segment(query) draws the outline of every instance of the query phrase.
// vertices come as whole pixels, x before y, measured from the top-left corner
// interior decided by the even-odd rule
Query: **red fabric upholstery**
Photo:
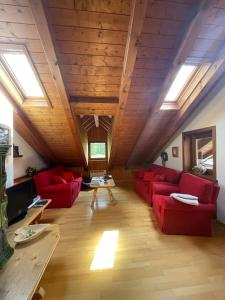
[[[153,172],[151,172],[147,171],[149,172],[144,172],[144,176],[143,180],[146,181],[153,181],[155,176],[155,173]]]
[[[58,184],[52,184],[51,179],[55,176],[62,176],[63,172],[67,172],[62,166],[58,166],[58,167],[45,171],[39,173],[34,176],[35,185],[36,185],[37,192],[42,198],[47,199],[52,199],[52,201],[48,207],[49,208],[64,208],[71,207],[73,203],[77,197],[80,191],[82,182],[82,177],[77,177],[72,181],[68,183]]]
[[[198,197],[199,198],[199,202],[204,203],[208,203],[212,202],[213,188],[213,183],[207,180],[203,179],[191,174],[185,173],[181,178],[179,185],[179,189],[181,193],[187,194],[191,194]]]
[[[58,175],[53,175],[52,178],[51,182],[54,184],[65,184],[66,182],[67,181],[60,176]]]
[[[133,185],[135,190],[143,199],[151,204],[152,202],[152,183],[157,182],[165,182],[173,184],[171,185],[177,184],[182,173],[181,171],[175,170],[157,165],[153,164],[148,170],[140,169],[134,172],[133,181]],[[154,177],[152,177],[152,174],[154,174]],[[142,177],[140,175],[141,173]]]
[[[172,186],[171,184],[160,183],[152,185],[153,193],[152,199],[153,205],[153,211],[160,227],[163,232],[169,234],[181,234],[194,235],[211,236],[211,222],[216,210],[216,202],[219,191],[219,186],[209,181],[187,173],[182,175],[179,185]],[[199,197],[200,204],[197,206],[188,205],[175,200],[168,195],[173,192],[188,193]]]
[[[66,182],[70,182],[74,180],[75,179],[73,173],[74,172],[69,171],[67,172],[63,172],[62,174],[65,181],[66,179]]]

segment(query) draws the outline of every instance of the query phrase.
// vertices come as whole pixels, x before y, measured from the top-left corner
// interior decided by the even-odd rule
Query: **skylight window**
[[[177,101],[178,96],[179,96],[190,79],[197,67],[193,65],[189,65],[183,64],[185,65],[182,65],[175,78],[164,100],[166,102],[173,102]]]
[[[26,54],[18,51],[19,52],[3,52],[2,51],[1,56],[7,69],[14,79],[19,88],[22,92],[24,94],[25,98],[44,98],[44,94],[36,75],[35,74],[30,62],[29,61]]]

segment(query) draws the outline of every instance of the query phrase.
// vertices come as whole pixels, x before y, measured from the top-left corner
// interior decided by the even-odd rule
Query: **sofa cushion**
[[[213,183],[209,181],[191,174],[186,173],[181,176],[181,179],[179,185],[180,193],[189,194],[193,195],[198,197],[200,203],[210,203],[212,202],[213,190]]]
[[[155,173],[153,172],[144,172],[144,179],[143,177],[144,181],[153,181],[155,176]]]
[[[66,182],[70,182],[74,180],[75,179],[73,173],[74,172],[69,171],[67,172],[63,172],[62,176],[63,174],[63,179],[67,180],[66,181]]]
[[[154,176],[154,181],[157,182],[161,182],[165,181],[165,175],[161,175],[157,174]]]
[[[51,179],[51,182],[54,184],[63,184],[67,183],[65,179],[64,180],[61,176],[57,175],[53,175]]]
[[[173,171],[169,171],[166,175],[166,181],[170,183],[176,184],[178,181],[180,176],[180,172],[178,172],[175,170]]]

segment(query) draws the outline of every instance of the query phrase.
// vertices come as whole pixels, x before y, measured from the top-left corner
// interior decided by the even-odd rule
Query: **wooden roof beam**
[[[64,109],[74,140],[75,144],[79,147],[82,154],[84,165],[86,168],[88,164],[85,156],[84,151],[81,140],[80,132],[79,127],[77,120],[73,118],[72,110],[69,103],[69,98],[66,91],[61,73],[61,71],[59,67],[58,60],[55,47],[51,26],[47,19],[44,5],[45,2],[41,0],[29,0],[30,6],[35,22],[45,53],[48,63],[50,69],[57,88],[59,92],[60,96]]]
[[[197,37],[199,33],[199,29],[203,19],[207,16],[208,8],[212,6],[212,1],[202,0],[194,17],[192,21],[188,27],[184,37],[181,42],[176,54],[175,58],[172,63],[170,71],[167,76],[164,82],[162,90],[148,118],[144,128],[129,158],[128,165],[135,163],[139,158],[142,154],[140,153],[140,149],[146,149],[146,140],[148,140],[149,133],[151,132],[151,123],[153,115],[159,111],[169,87],[170,87],[175,75],[188,56],[188,54],[193,46],[194,42]]]
[[[99,125],[99,119],[98,115],[95,114],[94,117],[95,125],[98,129]]]
[[[120,128],[123,115],[123,111],[126,105],[129,91],[131,83],[131,77],[134,67],[137,55],[137,51],[138,41],[141,34],[148,2],[148,0],[132,0],[129,26],[124,59],[123,64],[123,69],[121,79],[119,95],[119,106],[116,111],[112,133],[112,144],[111,151],[109,159],[109,167],[113,166],[112,165],[116,150],[117,145],[116,140],[119,129]]]

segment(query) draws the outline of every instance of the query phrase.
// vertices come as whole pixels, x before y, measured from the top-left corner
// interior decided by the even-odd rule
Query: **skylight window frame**
[[[190,88],[193,84],[194,86],[197,84],[196,80],[196,76],[200,81],[199,77],[203,77],[205,72],[205,67],[203,64],[202,66],[198,64],[189,62],[184,62],[180,67],[173,78],[172,82],[164,95],[164,100],[176,78],[178,73],[183,65],[191,65],[195,67],[195,68],[188,77],[188,78],[185,84],[180,91],[174,101],[167,101],[163,100],[163,101],[160,108],[161,111],[166,110],[179,110],[182,106],[188,99],[191,93],[193,92],[194,88],[192,88],[189,92],[189,86]]]
[[[16,90],[14,92],[19,94],[19,98],[21,98],[21,99],[20,103],[26,105],[35,105],[36,103],[39,107],[38,103],[42,105],[39,106],[51,106],[51,104],[44,87],[34,66],[34,65],[26,48],[24,45],[6,44],[0,44],[0,65],[7,78],[11,81],[12,86],[13,87],[11,88]],[[24,54],[26,57],[39,86],[43,94],[43,97],[33,96],[27,96],[24,90],[7,61],[4,57],[3,54],[7,54],[9,53]],[[44,105],[45,102],[48,105]]]
[[[183,63],[180,67],[173,79],[172,83],[170,85],[169,89],[168,89],[163,102],[166,103],[177,103],[178,100],[181,95],[185,90],[188,85],[193,77],[197,69],[197,66],[194,64],[187,63]],[[185,83],[181,88],[179,92],[175,98],[174,100],[165,100],[169,92],[173,85],[175,80],[176,80],[179,73],[183,66],[190,66],[194,67],[194,68],[191,73],[190,73],[185,81]]]

